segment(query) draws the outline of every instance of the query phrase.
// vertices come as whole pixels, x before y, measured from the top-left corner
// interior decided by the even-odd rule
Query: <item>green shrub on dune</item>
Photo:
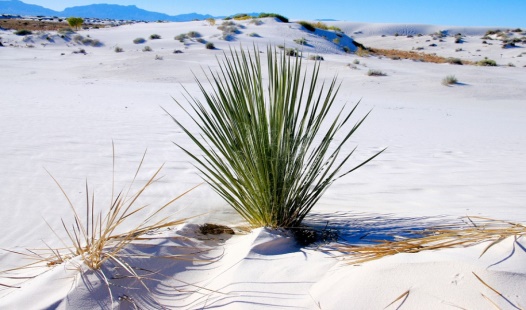
[[[259,51],[255,47],[253,51],[233,51],[219,63],[220,71],[209,76],[213,88],[210,92],[208,87],[197,81],[204,97],[203,101],[188,93],[191,108],[187,109],[178,102],[199,129],[199,133],[190,131],[190,124],[183,124],[181,117],[171,116],[199,149],[199,154],[179,145],[197,164],[206,181],[242,216],[253,226],[284,227],[298,227],[329,186],[336,180],[362,166],[380,154],[380,152],[353,168],[347,167],[346,163],[354,151],[346,147],[352,136],[365,119],[365,116],[353,126],[349,122],[356,108],[347,108],[334,105],[339,86],[335,78],[323,88],[318,81],[319,63],[310,71],[303,70],[301,58],[289,57],[279,50],[267,49],[268,77],[264,77]]]

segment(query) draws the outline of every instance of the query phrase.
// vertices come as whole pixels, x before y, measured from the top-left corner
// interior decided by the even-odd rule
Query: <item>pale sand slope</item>
[[[486,67],[442,65],[347,55],[331,42],[333,34],[320,32],[331,40],[304,31],[296,24],[281,24],[267,18],[260,26],[242,22],[245,26],[231,43],[218,39],[222,32],[204,22],[144,24],[78,32],[104,42],[103,47],[84,47],[56,38],[54,44],[35,36],[29,43],[5,30],[0,33],[4,47],[0,47],[0,125],[0,248],[17,249],[63,246],[43,221],[44,217],[63,239],[60,218],[71,224],[72,216],[65,199],[44,169],[48,170],[59,181],[76,206],[84,207],[86,177],[96,191],[96,204],[105,208],[110,198],[112,173],[112,140],[116,147],[116,187],[120,189],[131,180],[145,148],[149,150],[138,181],[144,181],[165,161],[164,178],[143,195],[143,202],[158,206],[202,181],[189,159],[171,141],[196,150],[160,107],[186,120],[171,97],[183,101],[182,86],[198,96],[192,72],[203,78],[201,68],[216,70],[216,58],[229,48],[252,47],[253,41],[261,47],[265,58],[267,44],[299,47],[292,40],[304,37],[309,41],[303,51],[324,56],[320,77],[328,80],[336,74],[343,81],[337,104],[353,104],[360,100],[359,115],[373,111],[353,140],[358,146],[354,164],[387,146],[388,150],[371,163],[332,185],[306,222],[339,229],[344,239],[352,241],[367,233],[381,239],[382,235],[452,221],[467,214],[525,222],[526,149],[525,70],[520,54],[525,46],[504,50],[497,44],[481,49],[478,42],[486,29],[468,28],[457,32],[469,34],[459,53],[450,36],[443,44],[443,55],[478,60],[487,55],[503,65],[513,61],[517,67]],[[160,258],[131,260],[134,266],[160,272],[146,281],[155,300],[135,281],[112,280],[113,307],[133,308],[123,295],[133,298],[143,308],[157,308],[156,301],[173,308],[190,309],[221,307],[228,309],[304,308],[309,309],[382,309],[409,289],[403,309],[490,309],[494,307],[481,293],[504,309],[526,307],[525,243],[502,242],[478,259],[486,244],[471,248],[398,255],[356,266],[348,266],[314,248],[298,248],[292,239],[264,228],[232,237],[206,238],[195,235],[196,224],[210,222],[236,226],[244,223],[208,186],[202,185],[169,208],[178,218],[207,213],[188,221],[192,224],[150,235],[148,239],[126,250],[134,254],[172,255],[191,252],[195,261],[177,261]],[[14,309],[112,307],[107,288],[95,273],[80,277],[73,260],[22,284],[20,289],[0,289],[0,308]],[[336,24],[364,45],[410,50],[425,38],[392,37],[400,25]],[[192,42],[186,47],[172,37],[195,30],[219,49],[207,51],[202,43]],[[1,270],[29,262],[5,251],[0,253]],[[410,32],[426,34],[448,27],[410,25]],[[446,75],[455,75],[461,83],[448,88],[440,83]],[[476,279],[472,271],[506,296],[507,302]],[[367,77],[369,68],[386,72],[386,77]],[[16,285],[22,281],[5,277],[16,273],[1,276],[0,283]],[[104,271],[111,277],[119,273],[109,264]],[[138,46],[131,41],[140,36],[149,40]],[[153,33],[163,36],[159,41],[147,39]],[[83,47],[88,55],[71,53]],[[115,45],[124,48],[124,53],[114,53]],[[201,248],[198,254],[182,245]],[[147,44],[154,52],[140,51]],[[305,59],[304,63],[310,68],[314,62]],[[388,307],[396,309],[402,300]],[[247,36],[254,31],[261,37]]]

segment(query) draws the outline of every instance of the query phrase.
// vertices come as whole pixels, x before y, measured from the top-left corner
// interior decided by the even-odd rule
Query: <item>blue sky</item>
[[[300,1],[284,0],[249,1],[245,0],[195,0],[191,1],[163,0],[21,0],[27,3],[36,4],[59,11],[67,7],[97,3],[107,3],[125,5],[134,5],[146,10],[166,13],[172,15],[195,12],[203,14],[222,15],[250,12],[273,12],[281,14],[291,19],[321,19],[330,18],[334,19],[361,22],[400,23],[418,23],[444,25],[526,27],[526,0],[397,0],[359,0],[304,0]]]

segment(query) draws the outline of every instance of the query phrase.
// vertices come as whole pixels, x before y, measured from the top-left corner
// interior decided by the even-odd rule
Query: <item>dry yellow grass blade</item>
[[[398,297],[392,302],[383,309],[385,309],[389,307],[398,301],[402,299],[403,299],[401,303],[398,308],[406,301],[409,295],[410,291],[411,290],[408,290],[402,294]]]
[[[523,310],[512,303],[512,302],[501,293],[491,286],[486,282],[479,276],[474,272],[472,272],[475,277],[484,285],[492,291],[498,295],[514,308],[518,310]],[[496,304],[483,294],[481,295],[486,298],[489,301],[495,306],[498,308],[498,307]]]
[[[446,225],[429,228],[418,233],[423,237],[415,238],[410,238],[396,241],[378,240],[373,240],[376,244],[362,246],[348,245],[338,245],[335,250],[345,254],[337,256],[341,257],[350,264],[358,264],[401,253],[417,253],[423,251],[459,247],[467,247],[489,241],[492,241],[483,251],[480,256],[484,255],[489,249],[503,240],[509,237],[521,238],[526,235],[526,226],[518,223],[497,220],[481,217],[466,217],[470,226],[463,228],[453,225]]]

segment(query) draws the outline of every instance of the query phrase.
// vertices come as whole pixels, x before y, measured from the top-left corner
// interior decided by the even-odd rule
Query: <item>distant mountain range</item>
[[[132,4],[128,6],[107,4],[97,4],[82,6],[69,7],[62,11],[55,11],[38,5],[28,4],[18,0],[0,0],[0,14],[15,15],[46,16],[51,16],[68,17],[73,16],[77,17],[122,20],[155,21],[161,20],[166,21],[189,21],[197,19],[203,19],[215,17],[207,14],[206,15],[194,13],[184,14],[172,16],[162,13],[153,12],[141,9]]]

